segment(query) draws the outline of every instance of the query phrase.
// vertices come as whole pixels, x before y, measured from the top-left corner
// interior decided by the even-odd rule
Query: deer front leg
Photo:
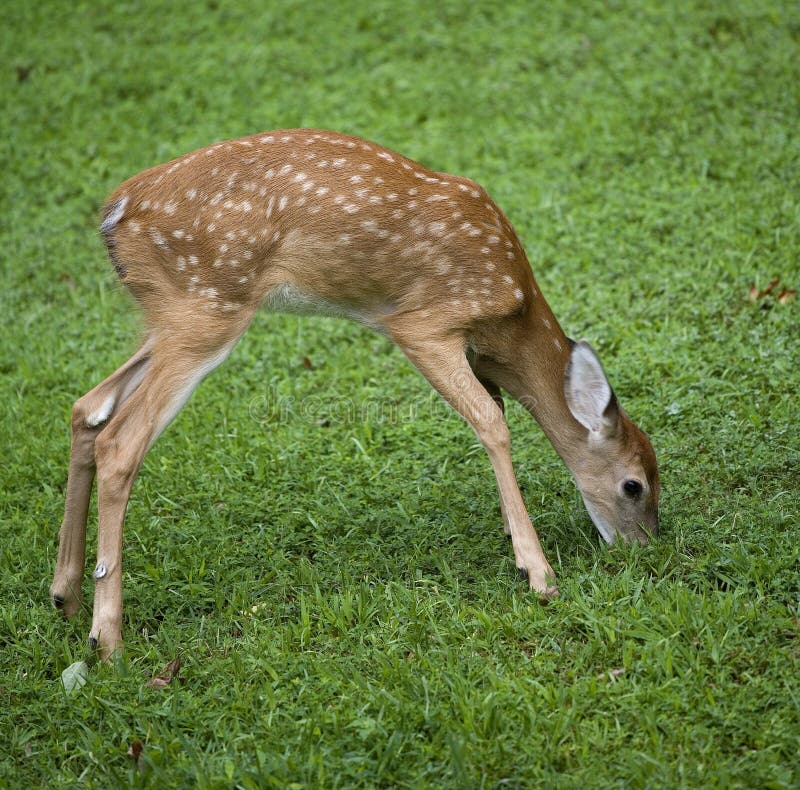
[[[491,380],[482,376],[479,369],[471,364],[472,368],[475,372],[479,382],[497,405],[503,415],[505,415],[504,403],[502,393],[499,387]],[[500,503],[504,532],[506,536],[511,537],[511,525],[504,507],[502,497]]]
[[[476,352],[467,352],[467,360],[471,368],[481,385],[491,397],[498,407],[504,416],[505,414],[505,407],[502,392],[500,388],[489,376],[484,364],[485,360]],[[503,524],[503,529],[506,536],[511,538],[511,526],[501,497],[500,501],[501,513]]]
[[[460,337],[441,341],[419,339],[404,332],[394,332],[395,337],[411,361],[445,399],[472,427],[489,455],[496,477],[504,519],[509,525],[517,567],[532,589],[550,598],[558,594],[553,571],[545,557],[537,534],[531,522],[514,475],[510,452],[510,437],[503,413],[495,400],[480,383],[468,364]]]

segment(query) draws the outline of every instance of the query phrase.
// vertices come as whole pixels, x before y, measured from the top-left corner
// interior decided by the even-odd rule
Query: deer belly
[[[385,328],[381,319],[393,311],[393,306],[381,305],[366,307],[332,300],[304,291],[293,284],[282,284],[269,291],[262,306],[269,311],[304,315],[312,315],[350,319],[379,332],[385,333]]]

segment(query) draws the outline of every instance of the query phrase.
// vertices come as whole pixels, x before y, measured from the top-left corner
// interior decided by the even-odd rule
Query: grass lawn
[[[0,267],[0,476],[0,787],[180,787],[800,787],[800,429],[800,299],[784,289],[800,291],[800,9],[794,2],[462,2],[231,0],[98,3],[10,3],[0,27]],[[64,622],[48,603],[66,480],[71,403],[129,356],[141,332],[132,302],[118,285],[96,228],[105,195],[130,174],[216,140],[292,125],[359,133],[439,169],[473,177],[486,187],[514,222],[545,295],[568,333],[595,345],[623,404],[654,440],[662,475],[661,537],[649,547],[602,546],[567,472],[528,415],[508,404],[518,479],[560,584],[561,599],[543,608],[517,578],[488,459],[470,429],[442,405],[389,341],[351,323],[261,314],[224,368],[207,380],[149,455],[133,491],[125,532],[125,655],[115,666],[93,666],[86,686],[67,697],[59,673],[86,656],[92,594],[87,572],[84,611]],[[162,691],[144,684],[178,655],[180,675]],[[88,566],[93,568],[96,509],[90,515]]]

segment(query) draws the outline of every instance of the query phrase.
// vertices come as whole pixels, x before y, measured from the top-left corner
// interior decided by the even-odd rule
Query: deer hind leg
[[[503,413],[491,394],[482,386],[469,364],[460,338],[451,338],[443,341],[416,337],[411,333],[396,331],[391,334],[412,362],[431,384],[458,413],[470,424],[489,455],[496,477],[504,518],[509,523],[516,563],[521,575],[527,579],[531,588],[549,597],[557,595],[557,589],[554,585],[554,574],[544,555],[539,539],[530,519],[514,475],[510,452],[510,437]]]
[[[95,592],[92,623],[89,640],[91,646],[99,649],[102,658],[108,659],[121,644],[122,595],[121,553],[124,516],[133,483],[148,450],[180,410],[202,379],[225,360],[238,338],[237,336],[217,345],[213,350],[189,351],[191,339],[186,337],[166,339],[160,337],[151,355],[150,365],[141,383],[95,441],[95,455],[98,483],[98,534],[97,563],[93,573]]]
[[[71,424],[72,436],[64,517],[59,533],[59,546],[56,567],[50,593],[53,604],[69,618],[78,612],[81,600],[81,585],[85,564],[86,526],[88,509],[95,472],[95,439],[140,383],[149,365],[152,342],[150,337],[133,356],[110,376],[78,400],[73,406]]]

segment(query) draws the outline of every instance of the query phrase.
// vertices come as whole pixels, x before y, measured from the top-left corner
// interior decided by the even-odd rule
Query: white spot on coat
[[[169,248],[166,240],[157,228],[151,227],[148,232],[151,238],[155,244],[159,247],[163,249],[167,249]]]

